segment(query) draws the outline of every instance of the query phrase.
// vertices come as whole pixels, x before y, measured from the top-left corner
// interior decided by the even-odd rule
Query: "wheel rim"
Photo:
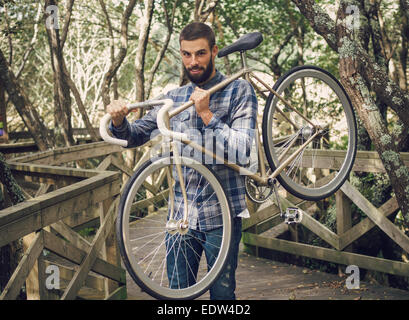
[[[204,200],[213,201],[216,196],[221,213],[219,219],[223,227],[217,229],[220,233],[213,237],[214,248],[208,249],[214,253],[208,255],[216,261],[208,262],[203,251],[197,273],[193,262],[198,260],[199,253],[195,252],[189,256],[186,250],[192,248],[198,238],[211,236],[208,231],[193,231],[191,227],[185,228],[181,215],[184,207],[183,203],[177,203],[174,207],[175,216],[170,222],[168,219],[170,198],[169,200],[168,176],[165,169],[175,166],[169,164],[171,158],[162,158],[154,162],[145,169],[141,171],[129,189],[123,205],[123,213],[121,217],[121,238],[124,245],[125,264],[131,276],[143,289],[156,298],[181,299],[188,299],[196,297],[206,291],[223,268],[230,246],[231,228],[230,213],[226,197],[220,184],[216,177],[204,166],[191,160],[189,165],[182,165],[182,171],[186,177],[185,182],[189,197],[189,212],[193,208],[200,210],[204,206],[197,203],[200,195]],[[175,257],[186,258],[186,267],[182,269],[178,266],[171,267],[167,264]],[[190,276],[187,287],[183,289],[183,281],[176,275],[186,273]],[[162,182],[153,190],[152,178]],[[198,191],[197,185],[204,186],[204,191]],[[204,223],[198,221],[199,225],[203,228]],[[188,160],[182,158],[182,164]],[[172,175],[177,173],[172,169]],[[172,288],[168,287],[172,282]]]
[[[294,106],[301,106],[299,110],[316,124],[327,124],[325,133],[321,135],[293,160],[278,177],[279,181],[292,193],[299,197],[315,200],[327,197],[339,187],[347,176],[354,160],[356,145],[356,138],[355,119],[350,102],[344,91],[337,81],[320,69],[301,69],[290,74],[278,85],[276,91]],[[269,160],[272,167],[276,168],[294,151],[314,133],[310,124],[290,110],[275,96],[270,100],[271,106],[269,110],[267,127],[270,131],[266,138],[269,151]],[[286,148],[294,143],[286,155],[280,158]],[[277,111],[277,107],[284,111],[285,117]],[[281,126],[277,125],[281,121]]]

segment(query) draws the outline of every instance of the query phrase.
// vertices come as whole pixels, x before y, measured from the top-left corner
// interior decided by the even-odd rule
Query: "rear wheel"
[[[357,142],[356,121],[351,103],[345,91],[337,80],[330,74],[324,70],[311,66],[301,66],[291,70],[277,81],[273,89],[287,102],[298,111],[290,109],[287,104],[273,94],[269,95],[263,115],[263,142],[268,162],[273,171],[284,163],[295,151],[315,134],[316,130],[310,122],[324,128],[294,159],[284,166],[284,170],[276,178],[284,188],[294,195],[303,199],[316,201],[328,197],[341,187],[349,174],[354,162]]]

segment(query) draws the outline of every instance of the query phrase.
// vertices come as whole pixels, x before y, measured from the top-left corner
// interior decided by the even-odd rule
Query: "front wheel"
[[[211,169],[190,158],[181,157],[181,169],[188,200],[186,206],[182,196],[181,183],[177,173],[174,158],[170,156],[150,160],[141,166],[129,180],[121,197],[117,222],[117,235],[120,251],[125,265],[131,277],[147,293],[158,299],[192,299],[204,293],[214,282],[224,267],[230,247],[232,227],[229,204],[221,183],[218,178]],[[187,221],[183,216],[187,207]]]
[[[272,88],[284,99],[279,99],[276,95],[270,94],[267,101],[263,116],[263,142],[268,162],[273,171],[283,165],[283,171],[276,178],[286,190],[299,198],[316,201],[328,197],[340,188],[347,178],[354,163],[357,145],[357,134],[355,117],[351,103],[345,91],[339,82],[329,73],[322,69],[312,66],[303,66],[294,68],[280,78]],[[297,150],[317,132],[320,133],[287,164],[282,165]],[[315,129],[314,125],[319,125],[322,130]],[[291,109],[288,104],[296,109]]]

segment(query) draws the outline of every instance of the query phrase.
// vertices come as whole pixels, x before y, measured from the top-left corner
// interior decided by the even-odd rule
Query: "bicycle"
[[[163,136],[169,138],[171,153],[150,159],[140,166],[126,184],[120,201],[116,229],[121,255],[129,273],[142,290],[158,299],[191,299],[199,296],[209,289],[223,268],[230,246],[232,224],[229,205],[224,189],[224,184],[210,166],[179,154],[176,144],[178,140],[246,175],[246,191],[249,198],[256,203],[262,203],[275,194],[283,218],[289,223],[299,222],[300,218],[297,209],[290,208],[284,213],[281,209],[277,193],[278,183],[298,198],[317,201],[328,197],[340,188],[349,175],[356,153],[357,137],[355,116],[349,98],[340,83],[328,71],[312,66],[295,67],[285,74],[271,87],[247,66],[246,51],[256,48],[263,40],[261,33],[255,32],[243,36],[235,42],[219,51],[218,58],[236,52],[240,52],[242,69],[209,90],[210,95],[223,88],[236,79],[245,77],[261,94],[265,92],[258,87],[256,81],[269,92],[263,113],[261,134],[257,125],[256,135],[258,166],[257,172],[220,158],[211,151],[188,139],[186,133],[170,131],[170,120],[193,105],[191,101],[174,108],[172,100],[147,101],[129,105],[128,109],[161,106],[157,116],[158,127]],[[202,252],[188,258],[182,248],[189,246],[190,228],[197,215],[193,214],[202,208],[201,200],[218,207],[220,215],[215,218],[215,223],[221,227],[221,242],[217,250],[217,256],[201,259]],[[101,119],[100,132],[105,141],[127,147],[127,141],[108,136],[107,127],[111,117],[108,113]],[[177,255],[184,256],[187,270],[177,270],[168,264]],[[186,272],[193,276],[191,284],[184,288],[178,286],[178,272]],[[325,169],[324,157],[331,153],[332,169]],[[188,262],[194,260],[200,262],[199,266],[191,266]],[[176,194],[182,198],[183,202],[175,203]]]

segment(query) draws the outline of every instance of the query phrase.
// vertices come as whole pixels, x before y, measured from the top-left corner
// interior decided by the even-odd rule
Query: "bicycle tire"
[[[201,295],[208,290],[223,270],[231,245],[232,224],[229,204],[221,181],[211,168],[189,158],[181,157],[181,162],[184,172],[197,172],[201,177],[198,185],[203,185],[202,177],[208,180],[205,188],[212,188],[220,206],[220,213],[222,221],[222,235],[221,242],[217,257],[211,265],[201,265],[201,270],[197,271],[197,282],[192,284],[185,288],[169,288],[170,284],[173,280],[173,273],[167,271],[170,252],[175,252],[185,254],[181,248],[186,248],[191,230],[186,234],[170,234],[175,231],[166,229],[166,224],[169,217],[169,211],[166,193],[166,184],[170,185],[174,183],[166,179],[160,183],[158,192],[152,199],[158,199],[158,207],[154,207],[153,213],[149,213],[149,209],[145,210],[139,209],[138,205],[143,206],[143,200],[147,201],[148,197],[147,188],[147,177],[151,177],[156,172],[158,173],[173,167],[174,159],[171,155],[149,160],[139,167],[127,183],[120,200],[116,228],[117,238],[120,251],[125,267],[132,278],[142,289],[153,297],[159,299],[173,299],[177,300],[188,299],[193,299]],[[152,240],[144,235],[145,231],[156,227],[161,218],[160,227],[163,231],[163,239],[153,252],[150,248],[156,240]],[[148,256],[155,252],[149,266],[145,269],[147,258],[143,256],[142,249],[146,251]],[[146,200],[141,197],[134,203],[135,196],[143,194],[144,191]],[[148,269],[156,265],[161,261],[158,270],[154,271]],[[141,237],[137,242],[133,242],[132,236],[137,235]],[[132,203],[138,211],[131,214]],[[161,279],[156,278],[161,267]],[[134,250],[133,245],[139,248],[140,254]],[[159,261],[152,261],[157,255]],[[174,238],[172,245],[169,243],[173,236]],[[138,230],[130,229],[136,225]],[[193,174],[189,178],[194,182]],[[153,200],[148,203],[155,206]],[[159,194],[162,194],[164,199],[160,199]],[[166,257],[159,257],[162,252]],[[188,184],[186,190],[191,190]],[[203,277],[199,282],[199,275]],[[208,260],[202,257],[203,262]],[[175,249],[177,242],[178,250]],[[165,203],[164,207],[160,202]]]
[[[287,101],[302,101],[303,114],[314,121],[313,117],[330,119],[331,126],[325,132],[326,136],[309,144],[306,149],[310,160],[304,159],[304,151],[292,162],[276,178],[284,188],[296,197],[307,200],[317,201],[328,197],[338,190],[348,177],[354,162],[357,146],[357,133],[355,116],[351,102],[346,92],[337,79],[328,72],[316,66],[300,66],[292,69],[278,79],[273,88],[278,94],[283,95]],[[262,123],[263,144],[268,162],[273,171],[280,166],[286,158],[279,159],[284,150],[285,144],[290,150],[292,141],[297,146],[302,144],[296,140],[306,141],[310,133],[306,122],[288,108],[274,94],[270,93],[265,106]],[[336,168],[328,169],[333,176],[323,185],[316,181],[318,175],[311,174],[307,179],[302,170],[311,172],[316,164],[326,156],[330,150],[334,157],[339,157],[340,163]],[[288,141],[280,138],[279,117],[290,123],[287,127],[288,133]],[[276,109],[280,103],[282,114]],[[306,162],[310,162],[310,167],[306,168]],[[301,128],[297,127],[297,123],[302,123]],[[328,96],[328,104],[323,100]],[[311,93],[306,90],[311,87]],[[323,171],[327,169],[318,169]]]

